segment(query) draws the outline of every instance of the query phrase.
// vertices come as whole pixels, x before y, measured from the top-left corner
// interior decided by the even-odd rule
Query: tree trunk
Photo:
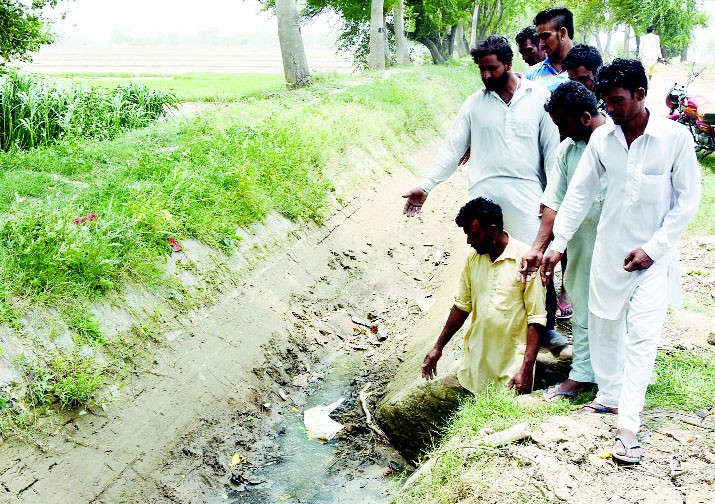
[[[603,54],[604,59],[608,56],[610,56],[611,50],[612,33],[610,30],[607,34],[606,44],[605,46],[605,50]]]
[[[635,52],[636,54],[636,58],[639,53],[640,43],[640,37],[639,35],[635,35],[636,48]]]
[[[369,43],[368,68],[384,70],[385,66],[384,34],[383,15],[384,0],[371,0],[370,34]]]
[[[594,37],[596,46],[598,50],[601,55],[605,56],[604,50],[601,41],[600,33],[599,31],[595,31],[593,35]]]
[[[386,19],[387,13],[383,12],[382,30],[385,61],[386,66],[391,65],[392,63],[392,56],[389,45],[387,27]]]
[[[625,26],[624,35],[624,56],[625,58],[629,58],[630,44],[629,45],[630,39],[630,26],[626,24]]]
[[[439,49],[436,43],[432,40],[428,38],[422,38],[418,41],[425,45],[428,49],[432,57],[435,64],[442,64],[446,62],[446,61]]]
[[[471,30],[470,45],[470,49],[477,47],[477,29],[479,21],[479,2],[475,0],[475,5],[473,13]]]
[[[457,25],[454,40],[455,47],[454,48],[454,55],[459,58],[466,56],[465,48],[463,44],[464,32],[464,22],[461,22]]]
[[[688,55],[688,51],[689,47],[687,46],[685,46],[682,50],[680,56],[680,61],[683,62],[687,61]]]
[[[454,54],[454,46],[455,38],[457,30],[457,26],[453,25],[450,30],[450,32],[447,38],[448,47],[447,56],[448,60],[452,58]]]
[[[406,65],[410,64],[410,60],[404,26],[404,0],[398,0],[394,9],[394,23],[396,47],[396,57],[398,65]]]
[[[304,48],[300,27],[300,22],[295,0],[276,0],[275,11],[278,22],[278,33],[285,78],[288,84],[294,86],[304,86],[310,84],[310,74]]]

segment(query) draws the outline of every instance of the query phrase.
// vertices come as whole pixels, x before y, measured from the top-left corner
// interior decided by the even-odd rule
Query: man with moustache
[[[526,243],[532,243],[539,228],[539,204],[546,181],[544,166],[553,162],[559,142],[558,130],[542,106],[551,94],[544,88],[535,85],[520,75],[511,72],[513,53],[507,39],[499,36],[490,36],[471,51],[474,60],[479,66],[484,88],[469,96],[459,111],[425,177],[421,183],[403,195],[406,201],[403,212],[411,217],[420,212],[431,190],[454,173],[459,160],[471,144],[472,152],[467,166],[468,178],[468,200],[481,196],[491,199],[502,208],[505,230],[513,237]]]
[[[555,219],[551,250],[544,259],[542,278],[549,279],[568,242],[579,227],[601,189],[601,177],[607,173],[608,182],[593,253],[590,279],[588,332],[592,366],[599,392],[592,403],[583,408],[583,413],[614,413],[618,415],[612,458],[625,463],[640,463],[643,451],[637,437],[646,391],[655,362],[658,344],[668,305],[679,306],[681,301],[680,277],[675,256],[678,239],[698,209],[700,194],[700,168],[695,155],[692,136],[682,125],[651,113],[644,105],[649,80],[640,61],[617,58],[597,71],[596,90],[606,103],[606,111],[615,124],[602,126],[593,132]]]
[[[476,395],[494,383],[504,385],[521,393],[529,393],[533,387],[534,365],[539,347],[539,332],[546,322],[545,291],[540,282],[533,279],[525,284],[518,281],[516,277],[521,258],[528,249],[527,245],[511,237],[503,228],[502,212],[498,205],[485,198],[475,198],[461,208],[455,221],[467,236],[467,243],[474,249],[468,257],[460,279],[459,291],[444,327],[433,348],[427,355],[421,367],[422,376],[427,380],[433,379],[437,373],[437,363],[445,346],[471,314],[472,319],[464,340],[464,353],[457,375],[461,386]]]
[[[540,49],[546,53],[547,57],[542,62],[528,70],[525,74],[526,78],[538,82],[552,91],[560,84],[568,80],[567,70],[562,67],[562,62],[573,46],[574,29],[573,14],[567,8],[550,8],[538,13],[533,21],[540,41]]]
[[[598,128],[612,121],[598,111],[595,95],[579,82],[572,81],[560,85],[554,91],[545,106],[564,139],[557,150],[556,163],[551,172],[542,200],[544,206],[539,233],[530,251],[523,256],[520,272],[522,281],[529,281],[535,276],[547,248],[553,237],[553,223],[584,151],[592,133]],[[591,260],[605,189],[605,176],[601,179],[602,189],[581,225],[568,243],[569,259],[564,272],[564,285],[569,293],[573,309],[572,325],[573,347],[572,364],[568,379],[544,390],[544,397],[548,402],[565,397],[569,399],[590,388],[595,381],[591,366],[588,335],[588,295]]]
[[[479,66],[484,88],[467,98],[448,132],[438,153],[421,183],[402,196],[407,199],[403,212],[408,216],[413,216],[420,212],[431,190],[454,173],[458,162],[471,144],[471,155],[467,163],[468,185],[468,201],[480,196],[490,199],[500,206],[503,212],[504,228],[512,237],[525,243],[533,243],[540,225],[540,201],[546,182],[545,167],[553,163],[559,142],[558,130],[543,107],[550,94],[547,89],[531,82],[519,74],[511,72],[513,52],[505,37],[491,35],[471,51],[474,61]],[[568,341],[550,325],[544,336],[544,345],[552,349],[563,348]]]

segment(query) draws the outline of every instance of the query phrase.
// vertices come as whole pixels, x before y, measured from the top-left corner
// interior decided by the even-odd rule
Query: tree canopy
[[[54,38],[47,26],[46,20],[42,17],[42,9],[48,6],[55,7],[59,0],[34,0],[30,3],[19,0],[0,0],[0,51],[1,65],[14,60],[29,60],[29,53],[39,50],[41,46],[52,42]]]

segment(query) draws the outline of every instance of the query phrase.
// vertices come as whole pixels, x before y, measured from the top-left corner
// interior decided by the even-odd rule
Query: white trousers
[[[589,313],[588,331],[592,366],[598,387],[598,391],[595,401],[608,407],[618,407],[618,428],[625,429],[637,433],[640,427],[640,414],[644,407],[646,390],[653,370],[659,341],[667,309],[668,268],[654,265],[650,269],[636,273],[640,278],[618,320],[607,320]]]

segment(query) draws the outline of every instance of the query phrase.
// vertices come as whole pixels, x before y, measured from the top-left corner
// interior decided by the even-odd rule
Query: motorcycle
[[[694,65],[690,76],[684,84],[674,83],[665,98],[665,103],[670,109],[669,119],[673,120],[685,125],[690,131],[695,142],[695,150],[701,159],[715,152],[715,103],[702,95],[688,95],[688,88],[692,81],[700,75],[705,69],[704,67],[696,72]]]

